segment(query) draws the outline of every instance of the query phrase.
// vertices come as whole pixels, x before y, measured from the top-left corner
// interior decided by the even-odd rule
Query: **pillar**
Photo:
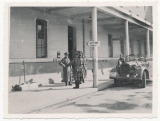
[[[149,29],[147,29],[146,34],[146,50],[147,54],[146,52],[147,57],[150,57],[150,44],[149,33]]]
[[[98,87],[98,50],[96,45],[94,48],[93,46],[93,87],[96,88]],[[97,8],[95,7],[93,8],[92,9],[92,35],[93,41],[97,41]]]
[[[82,29],[83,32],[83,52],[85,55],[85,23],[83,18],[82,23],[83,24],[82,27],[83,31]]]
[[[125,52],[126,50],[126,55],[129,55],[130,54],[129,50],[130,52],[130,47],[129,38],[129,34],[128,21],[126,19],[125,24],[125,41],[126,45],[125,43],[126,48]]]

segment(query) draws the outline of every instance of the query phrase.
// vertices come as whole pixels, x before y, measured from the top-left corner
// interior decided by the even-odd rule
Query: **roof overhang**
[[[148,30],[153,31],[152,26],[152,24],[137,17],[138,16],[133,15],[129,12],[124,10],[121,11],[119,8],[115,7],[97,7],[98,10],[105,13],[110,14],[118,18],[119,18],[129,21],[131,23],[133,23],[137,25],[146,29],[150,29]],[[115,9],[119,11],[117,11],[113,10]]]

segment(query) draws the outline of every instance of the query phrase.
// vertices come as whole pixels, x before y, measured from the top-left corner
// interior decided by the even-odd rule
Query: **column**
[[[126,50],[126,55],[129,55],[130,54],[129,50],[130,52],[130,47],[129,38],[129,34],[128,21],[126,19],[125,24],[125,38],[126,36],[125,41],[126,45],[125,43],[126,48],[125,52]],[[128,59],[129,59],[129,58],[128,57]]]
[[[82,25],[83,37],[83,52],[85,55],[85,23],[83,18],[82,22],[83,26]]]
[[[150,44],[149,33],[149,29],[147,29],[146,34],[146,50],[147,54],[146,52],[147,57],[150,57]]]
[[[93,47],[93,87],[96,88],[98,87],[98,55],[97,46],[95,47]],[[93,8],[92,9],[92,35],[93,41],[97,41],[97,8],[95,7]]]

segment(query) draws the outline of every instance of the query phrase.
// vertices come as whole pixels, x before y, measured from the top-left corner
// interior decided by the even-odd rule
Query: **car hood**
[[[132,65],[137,65],[136,61],[129,61],[131,62],[126,62],[127,64]],[[138,61],[138,65],[144,66],[143,65],[146,63],[142,61]]]
[[[132,65],[136,65],[138,64],[134,61],[129,61],[131,62],[126,62],[127,64]]]

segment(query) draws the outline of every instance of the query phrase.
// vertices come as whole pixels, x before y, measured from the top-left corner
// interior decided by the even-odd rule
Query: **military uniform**
[[[86,78],[87,74],[87,66],[86,61],[85,54],[82,54],[83,64],[82,62],[83,68],[83,77]]]
[[[84,55],[83,53],[80,53],[81,61],[82,74],[81,75],[80,80],[84,83],[85,74],[86,68],[84,67],[86,67]]]
[[[125,60],[122,54],[120,54],[120,58],[118,60],[117,67],[116,67],[119,74],[120,74],[120,65],[126,62],[125,61]]]
[[[75,81],[75,87],[73,88],[79,88],[80,80],[81,80],[82,72],[81,59],[79,56],[79,55],[80,54],[78,50],[75,54],[75,57],[72,61],[73,72],[73,76]]]
[[[67,87],[69,81],[69,85],[71,85],[71,81],[70,77],[71,79],[70,74],[71,76],[70,71],[71,73],[70,59],[68,57],[64,57],[60,62],[59,64],[63,67],[63,80],[66,84]],[[68,53],[65,53],[65,56],[67,54],[68,56]]]

